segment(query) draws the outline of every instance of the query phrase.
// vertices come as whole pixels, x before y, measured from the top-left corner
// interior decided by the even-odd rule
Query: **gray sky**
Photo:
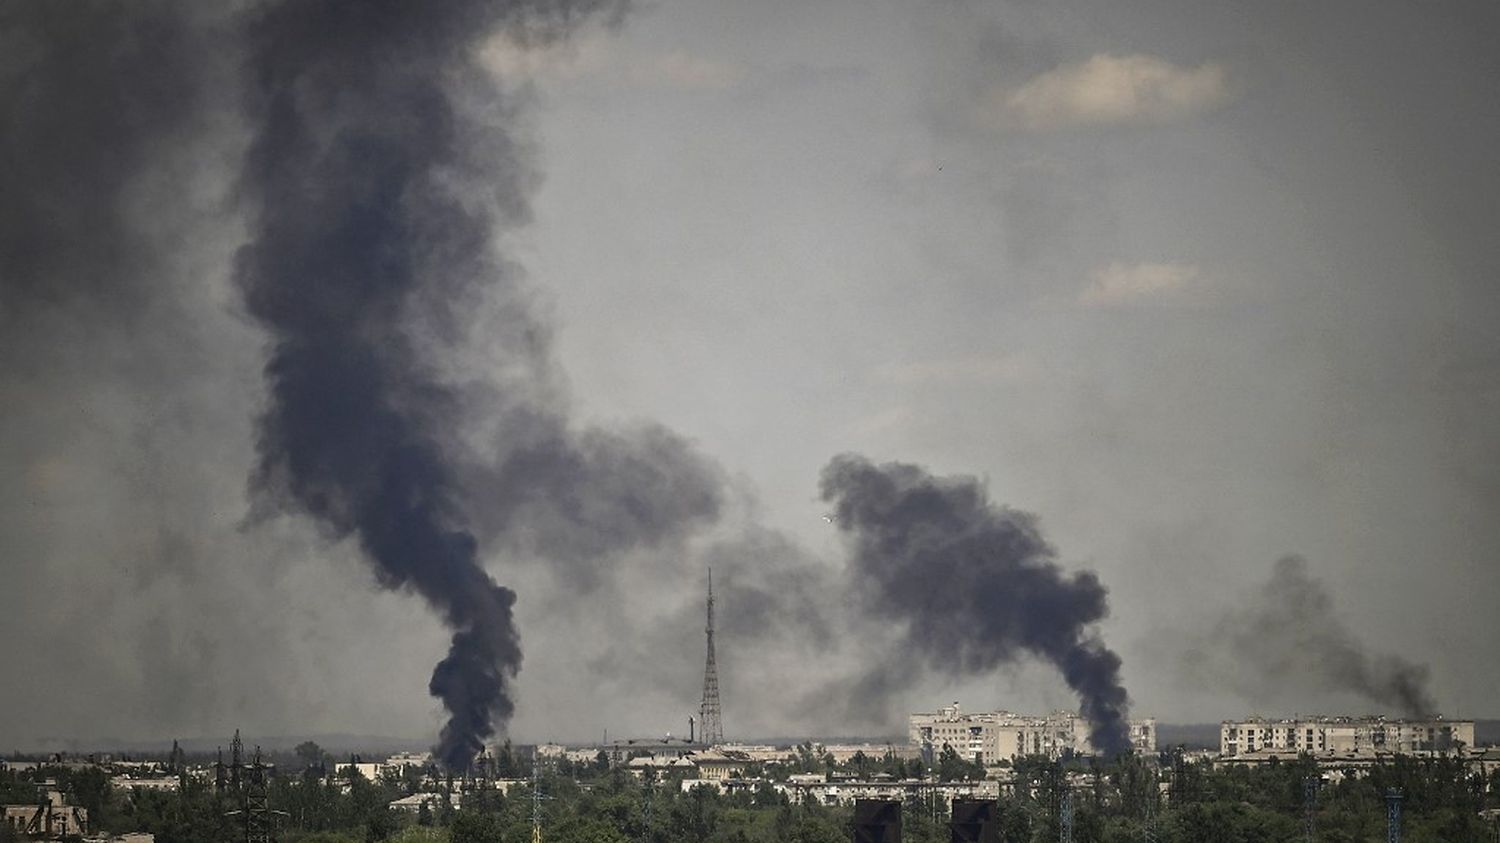
[[[889,700],[880,722],[851,722],[816,691],[853,659],[879,659],[881,629],[839,637],[812,620],[846,611],[850,598],[834,584],[845,553],[817,498],[818,469],[846,450],[986,479],[993,499],[1036,514],[1066,566],[1096,569],[1112,596],[1103,635],[1120,652],[1135,711],[1177,721],[1379,706],[1304,675],[1223,684],[1183,667],[1223,617],[1253,606],[1279,557],[1301,554],[1350,634],[1373,652],[1428,665],[1434,699],[1448,716],[1496,716],[1500,524],[1498,228],[1500,13],[1489,3],[826,3],[658,2],[637,6],[618,29],[591,25],[560,46],[529,50],[497,37],[481,58],[512,96],[539,175],[530,222],[502,240],[533,286],[575,417],[584,423],[663,422],[724,467],[737,494],[715,530],[611,560],[605,582],[580,582],[519,552],[492,550],[489,571],[516,588],[525,655],[512,734],[521,741],[680,731],[698,706],[703,562],[726,587],[720,650],[726,731],[738,735],[901,732],[901,714],[960,698],[967,707],[1033,710],[1074,704],[1050,670],[1025,664],[957,683],[923,680]],[[237,303],[228,264],[243,234],[228,201],[243,134],[232,117],[211,116],[126,185],[153,257],[151,294],[126,319],[97,301],[6,302],[0,392],[0,556],[5,587],[0,622],[0,750],[56,734],[117,737],[337,731],[423,736],[441,721],[425,686],[447,635],[414,597],[380,591],[354,550],[295,517],[247,524],[263,340]],[[483,376],[484,351],[464,361]]]

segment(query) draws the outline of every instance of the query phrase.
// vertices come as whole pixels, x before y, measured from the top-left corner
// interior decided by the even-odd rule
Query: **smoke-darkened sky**
[[[515,738],[567,740],[684,730],[701,688],[703,566],[714,565],[727,734],[901,734],[903,713],[948,702],[1027,711],[1078,705],[1057,671],[1028,657],[964,675],[917,669],[878,701],[829,701],[821,690],[850,686],[903,640],[868,618],[839,528],[825,520],[818,475],[837,453],[981,480],[994,504],[1032,515],[1062,570],[1095,572],[1109,599],[1097,631],[1120,658],[1133,712],[1183,722],[1260,712],[1398,710],[1317,671],[1318,656],[1268,658],[1246,670],[1286,670],[1288,694],[1249,694],[1221,677],[1270,594],[1309,583],[1339,645],[1426,677],[1425,696],[1450,717],[1496,715],[1500,579],[1500,239],[1498,11],[1489,3],[814,3],[501,4],[487,34],[387,45],[319,19],[281,56],[257,54],[245,17],[277,3],[99,3],[62,13],[18,0],[0,12],[0,569],[0,750],[60,735],[128,738],[333,731],[433,737],[448,718],[427,685],[453,634],[417,595],[383,588],[357,533],[301,500],[269,507],[251,482],[267,466],[280,328],[267,309],[308,307],[286,250],[248,258],[276,224],[311,242],[336,175],[359,187],[372,160],[410,167],[407,138],[428,138],[415,180],[464,221],[445,228],[405,193],[402,213],[448,233],[409,247],[421,294],[337,329],[379,360],[403,429],[417,430],[486,572],[512,590],[524,658],[513,684]],[[320,84],[292,83],[296,171],[256,172],[253,159],[271,124],[251,93],[300,63],[323,67]],[[443,117],[391,107],[383,96],[429,83],[444,90]],[[283,297],[256,302],[245,289],[270,272],[290,272]],[[1182,655],[1206,650],[1221,679],[1208,684]],[[530,6],[567,20],[554,31],[525,17]],[[335,173],[319,145],[347,150]]]

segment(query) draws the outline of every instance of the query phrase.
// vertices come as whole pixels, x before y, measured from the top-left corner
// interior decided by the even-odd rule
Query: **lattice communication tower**
[[[706,660],[702,700],[700,708],[699,727],[701,731],[700,742],[710,745],[722,743],[724,738],[721,717],[721,710],[714,641],[714,599],[712,589],[712,573],[710,568],[708,572],[707,616],[706,633],[707,641]]]

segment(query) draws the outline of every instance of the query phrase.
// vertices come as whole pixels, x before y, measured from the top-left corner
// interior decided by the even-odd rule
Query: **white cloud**
[[[1108,307],[1155,300],[1177,295],[1192,285],[1201,277],[1197,265],[1152,263],[1128,264],[1117,262],[1093,271],[1092,282],[1078,297],[1079,304],[1091,307]]]
[[[1158,57],[1137,54],[1125,56],[1099,54],[1082,63],[1061,66],[1030,79],[1017,89],[996,95],[1002,112],[1031,130],[1072,126],[1159,122],[1218,107],[1230,97],[1225,69],[1217,63],[1208,62],[1194,68],[1178,66]]]

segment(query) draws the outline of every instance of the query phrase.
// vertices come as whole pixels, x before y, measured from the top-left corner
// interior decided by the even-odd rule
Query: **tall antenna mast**
[[[699,725],[702,743],[712,745],[723,742],[723,733],[714,641],[714,600],[712,590],[712,573],[709,567],[708,572],[707,617],[706,632],[707,646],[703,693],[700,709]]]

